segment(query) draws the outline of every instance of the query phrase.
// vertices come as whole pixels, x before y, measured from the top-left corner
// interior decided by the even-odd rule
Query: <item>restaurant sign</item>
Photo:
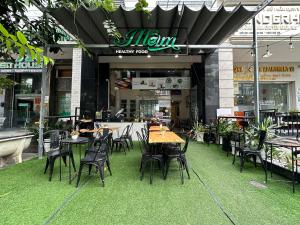
[[[283,81],[290,80],[294,74],[295,72],[295,66],[293,65],[261,65],[263,66],[259,66],[259,80],[264,81]],[[253,81],[254,79],[254,69],[253,65],[234,65],[233,70],[234,73],[233,76],[234,81]]]
[[[41,73],[43,68],[43,62],[39,63],[39,64],[34,60],[33,60],[29,57],[24,58],[26,59],[20,58],[18,58],[14,61],[16,62],[0,62],[0,73]]]
[[[116,50],[117,55],[118,54],[127,54],[142,53],[155,52],[162,51],[167,49],[171,49],[178,52],[181,48],[176,45],[176,36],[169,37],[169,36],[165,37],[161,36],[158,29],[150,29],[136,28],[138,29],[133,29],[129,30],[123,38],[117,39],[114,40],[114,44],[118,47],[144,47],[144,49],[143,50],[139,49],[120,49]]]

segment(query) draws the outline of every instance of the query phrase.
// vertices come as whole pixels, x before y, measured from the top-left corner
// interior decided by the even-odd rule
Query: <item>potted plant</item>
[[[226,119],[220,119],[218,123],[218,133],[220,140],[220,144],[222,144],[222,149],[225,151],[231,151],[231,142],[230,138],[232,133],[233,127],[233,122]]]
[[[71,138],[74,140],[76,140],[79,136],[80,133],[78,132],[80,131],[74,130],[71,132]]]
[[[198,122],[194,122],[194,125],[192,129],[195,135],[197,142],[202,142],[203,144],[204,140],[204,134],[206,129],[201,120],[200,122],[196,121]]]

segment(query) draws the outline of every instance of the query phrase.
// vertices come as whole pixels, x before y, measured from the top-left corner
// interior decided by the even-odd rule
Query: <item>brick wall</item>
[[[81,79],[82,59],[82,49],[78,48],[74,48],[73,50],[72,59],[72,78],[71,97],[71,115],[75,115],[75,107],[80,107],[81,91]]]

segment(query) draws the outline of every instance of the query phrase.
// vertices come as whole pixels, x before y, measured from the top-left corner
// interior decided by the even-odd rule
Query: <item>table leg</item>
[[[271,160],[270,168],[271,176],[271,178],[273,173],[272,172],[273,159],[272,154],[273,156],[272,152],[273,150],[273,146],[271,143],[271,150],[270,154]]]
[[[69,144],[68,148],[69,150],[68,165],[69,163],[68,167],[69,165],[69,184],[71,184],[71,169],[70,160],[72,148],[72,145]],[[71,145],[71,150],[70,148]]]
[[[291,148],[292,152],[292,174],[293,188],[293,193],[295,193],[295,178],[294,163],[294,151],[293,150],[294,148],[293,147]]]

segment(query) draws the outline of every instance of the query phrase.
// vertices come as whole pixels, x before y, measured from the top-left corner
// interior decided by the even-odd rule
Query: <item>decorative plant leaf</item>
[[[17,31],[17,36],[19,40],[21,43],[22,44],[24,45],[27,44],[27,40],[23,33],[19,31]]]
[[[49,62],[49,58],[45,56],[43,56],[43,60],[45,65],[47,65]]]
[[[4,26],[0,23],[0,31],[5,37],[9,37],[9,33]]]
[[[6,47],[9,51],[11,48],[11,41],[8,39],[6,39]]]

